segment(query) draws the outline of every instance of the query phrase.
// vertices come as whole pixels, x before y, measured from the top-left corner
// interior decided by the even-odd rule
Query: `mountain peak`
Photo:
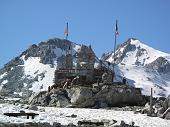
[[[157,96],[166,96],[169,94],[170,82],[169,78],[170,64],[170,54],[165,53],[155,49],[134,38],[130,38],[125,42],[123,43],[118,46],[114,57],[114,53],[113,52],[103,55],[102,59],[111,62],[109,63],[114,63],[114,58],[115,56],[115,63],[117,64],[117,68],[119,68],[119,72],[116,72],[117,77],[125,77],[127,78],[129,83],[134,85],[135,87],[142,88],[143,94],[149,95],[150,93],[150,88],[154,88],[156,97]]]
[[[22,95],[24,97],[28,96],[27,97],[31,95],[31,92],[38,92],[43,90],[47,90],[47,89],[49,85],[53,85],[54,75],[55,70],[58,68],[65,66],[66,58],[66,54],[72,52],[73,64],[75,64],[76,60],[76,53],[80,50],[84,49],[88,52],[93,50],[89,47],[84,45],[80,45],[65,39],[54,38],[46,41],[43,41],[38,44],[34,44],[32,45],[18,56],[13,59],[6,64],[5,64],[4,68],[0,69],[0,89],[1,95],[11,95],[12,97],[16,96],[17,97]]]
[[[118,46],[116,51],[115,54],[115,59],[117,64],[121,64],[132,65],[145,66],[145,65],[150,63],[157,59],[157,58],[162,56],[163,57],[169,56],[169,54],[159,51],[149,46],[134,38],[130,38],[125,42],[123,43]],[[113,52],[107,55],[109,56],[106,57],[105,58],[106,61],[113,62],[114,53]]]

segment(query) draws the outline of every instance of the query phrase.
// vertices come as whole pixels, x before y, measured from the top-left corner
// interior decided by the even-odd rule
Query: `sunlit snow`
[[[155,70],[151,71],[144,67],[144,65],[151,63],[159,57],[163,57],[167,59],[168,60],[170,60],[170,55],[166,53],[156,50],[142,43],[138,40],[135,40],[131,39],[131,44],[135,45],[136,48],[135,51],[129,51],[123,59],[116,67],[117,68],[115,72],[116,72],[116,80],[117,78],[120,82],[121,80],[120,76],[121,77],[125,77],[127,78],[130,85],[134,85],[135,87],[140,88],[142,89],[142,93],[146,95],[150,95],[150,89],[153,88],[154,92],[154,96],[168,96],[170,93],[170,76],[169,74],[165,74],[159,75]],[[138,50],[138,47],[140,47],[140,49],[144,49],[142,54],[137,59],[136,55]],[[114,54],[112,52],[112,55],[106,60],[112,63],[114,62],[113,58]],[[120,48],[119,51],[120,52],[122,53],[126,45],[125,46]],[[138,61],[142,64],[138,66],[134,62]]]
[[[45,112],[36,111],[25,109],[24,106],[20,105],[14,106],[16,105],[6,104],[0,104],[0,121],[7,122],[16,123],[35,122],[48,122],[51,124],[53,124],[53,122],[58,122],[62,124],[62,125],[66,125],[70,123],[72,123],[76,125],[78,121],[83,120],[100,121],[104,119],[107,120],[115,120],[118,122],[115,124],[120,124],[121,120],[122,120],[129,124],[130,123],[133,121],[133,123],[134,121],[136,126],[145,127],[169,127],[170,123],[170,121],[156,117],[149,117],[145,114],[135,114],[131,111],[119,111],[103,109],[89,109],[69,108],[65,108],[45,107],[39,107],[39,109],[45,109]],[[17,117],[19,118],[14,117],[10,117],[3,115],[3,113],[14,112],[20,112],[21,110],[27,112],[34,112],[40,114],[34,118],[36,119],[26,119],[26,117]],[[72,115],[73,114],[78,116],[75,118],[68,117]]]
[[[50,65],[47,64],[47,65],[40,63],[40,58],[38,57],[29,57],[28,59],[24,61],[24,68],[25,76],[30,76],[30,78],[34,78],[39,74],[44,74],[44,78],[43,78],[40,76],[38,76],[38,81],[35,81],[33,84],[32,88],[29,89],[33,91],[34,92],[38,92],[42,90],[47,90],[48,88],[48,86],[53,85],[54,74],[55,68],[56,70],[55,66],[53,69]]]

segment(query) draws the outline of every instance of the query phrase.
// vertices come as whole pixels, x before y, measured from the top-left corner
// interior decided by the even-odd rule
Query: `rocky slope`
[[[47,89],[49,85],[53,85],[54,76],[54,72],[58,66],[58,68],[62,66],[64,61],[67,49],[71,48],[72,52],[74,58],[75,54],[80,47],[81,46],[72,42],[60,39],[54,38],[56,39],[51,39],[45,42],[42,42],[37,45],[35,45],[35,44],[30,47],[19,56],[11,60],[11,61],[4,65],[4,68],[0,69],[0,94],[5,96],[16,97],[26,97],[30,96],[32,92],[37,92],[42,91]]]

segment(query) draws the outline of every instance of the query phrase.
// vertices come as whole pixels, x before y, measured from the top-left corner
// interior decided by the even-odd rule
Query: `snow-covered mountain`
[[[56,39],[51,39],[45,42],[42,42],[37,45],[35,45],[35,44],[30,47],[19,56],[15,58],[3,66],[5,67],[0,70],[0,95],[16,97],[22,96],[23,97],[27,97],[31,95],[31,91],[36,92],[47,90],[49,85],[53,85],[54,75],[56,68],[62,66],[63,63],[65,58],[66,52],[71,48],[72,53],[74,58],[75,57],[75,53],[79,50],[81,46],[75,43],[62,39],[54,38]]]
[[[129,84],[142,89],[143,94],[148,95],[150,95],[150,89],[153,88],[154,92],[154,96],[167,96],[170,92],[170,54],[165,53],[152,48],[144,44],[138,40],[133,38],[132,38],[130,39],[129,39],[124,43],[118,46],[115,55],[115,63],[117,64],[116,69],[116,79],[120,80],[122,76],[123,77],[127,77],[128,81]],[[114,54],[113,52],[102,55],[102,59],[113,63],[114,63]]]
[[[15,58],[6,64],[4,66],[0,71],[0,95],[6,96],[17,97],[21,97],[19,96],[26,97],[31,96],[32,92],[37,92],[47,90],[49,85],[53,85],[54,75],[56,68],[62,67],[65,60],[65,56],[67,51],[71,48],[73,56],[73,64],[77,64],[74,58],[76,58],[75,52],[78,52],[81,47],[81,45],[62,39],[54,38],[56,39],[51,39],[45,42],[42,42],[37,45],[34,44],[25,51],[19,56]],[[142,43],[138,40],[134,39],[130,39],[122,44],[117,48],[115,56],[117,65],[116,68],[116,80],[122,80],[122,77],[126,77],[129,84],[142,89],[143,94],[149,95],[151,86],[155,90],[154,96],[167,96],[170,92],[170,54],[164,53],[154,49]],[[114,55],[113,52],[102,55],[102,60],[107,61],[113,63],[113,59]]]

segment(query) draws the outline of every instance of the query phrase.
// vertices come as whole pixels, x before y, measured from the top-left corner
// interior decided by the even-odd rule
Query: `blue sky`
[[[118,43],[122,43],[128,39],[128,38],[133,37],[138,39],[150,46],[165,52],[170,53],[170,8],[170,0],[0,0],[0,45],[0,67],[1,67],[10,60],[15,57],[28,48],[31,44],[37,44],[41,41],[43,41],[56,37],[60,38],[64,38],[64,29],[67,21],[69,24],[69,40],[75,42],[82,44],[91,44],[97,56],[101,56],[105,52],[109,52],[113,50],[114,40],[114,32],[115,20],[118,19],[118,25],[120,34],[118,38]]]

